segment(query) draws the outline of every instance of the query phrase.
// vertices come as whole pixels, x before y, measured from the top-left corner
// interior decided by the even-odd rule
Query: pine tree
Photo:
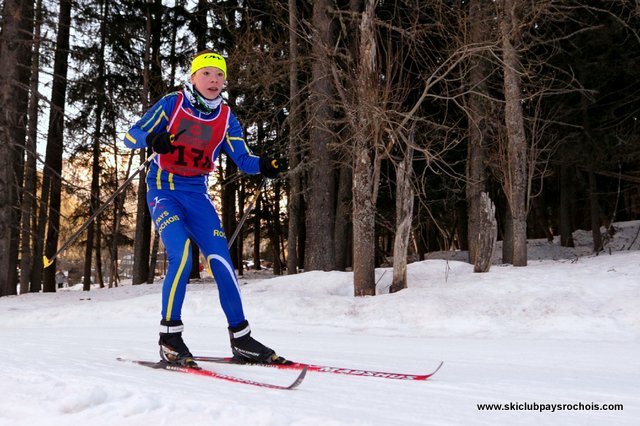
[[[18,249],[20,224],[19,207],[20,193],[22,182],[26,133],[26,117],[29,97],[27,92],[30,76],[31,50],[33,23],[33,2],[21,0],[5,0],[3,9],[2,30],[0,34],[0,58],[3,64],[0,70],[0,96],[3,111],[0,115],[0,296],[16,294]]]

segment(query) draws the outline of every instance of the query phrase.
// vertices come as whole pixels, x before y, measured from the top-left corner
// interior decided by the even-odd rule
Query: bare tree
[[[396,233],[394,241],[394,252],[393,275],[392,284],[390,288],[391,293],[407,288],[407,253],[413,215],[414,193],[412,186],[412,178],[413,172],[412,168],[414,151],[412,146],[407,146],[404,153],[403,157],[396,168]],[[413,138],[413,132],[411,132],[411,138]]]
[[[518,0],[500,0],[499,25],[502,45],[504,81],[506,137],[506,155],[508,172],[503,183],[509,207],[508,219],[510,223],[512,243],[512,262],[514,266],[527,266],[527,258],[527,142],[525,132],[522,105],[521,78],[522,66],[516,47],[520,38],[521,25],[519,16],[524,5]]]
[[[359,38],[359,47],[357,67],[357,84],[355,90],[357,98],[357,106],[354,112],[353,173],[353,252],[354,294],[358,296],[375,295],[375,204],[377,188],[375,184],[378,178],[374,175],[377,158],[376,149],[380,135],[374,109],[377,102],[376,58],[377,48],[374,27],[374,14],[378,0],[366,0],[361,19]]]
[[[481,192],[478,209],[479,220],[478,227],[480,231],[475,237],[474,246],[477,248],[475,256],[473,259],[474,272],[488,272],[491,266],[497,237],[497,222],[495,216],[495,206],[486,192]]]
[[[393,255],[394,263],[394,276],[390,291],[397,291],[407,287],[406,273],[411,225],[414,219],[413,210],[415,198],[425,207],[429,202],[424,186],[429,180],[426,171],[449,175],[452,180],[463,180],[462,175],[450,167],[446,158],[447,153],[454,150],[461,141],[455,136],[457,121],[449,122],[444,115],[428,111],[427,101],[435,103],[445,111],[452,105],[464,109],[464,104],[459,104],[457,99],[464,90],[464,64],[481,50],[481,46],[460,44],[438,25],[431,28],[418,25],[419,20],[436,13],[433,18],[438,22],[450,22],[456,25],[455,16],[444,10],[430,10],[422,6],[416,10],[415,23],[406,25],[406,33],[399,30],[402,35],[397,46],[384,48],[388,56],[386,61],[388,68],[385,72],[388,80],[400,82],[385,88],[384,93],[390,93],[385,115],[390,142],[385,148],[388,153],[386,158],[396,169],[396,225]],[[411,67],[395,66],[407,56],[412,57],[414,67],[419,67],[423,72],[419,87],[408,83]],[[441,39],[445,43],[437,56],[423,55],[425,40]],[[417,163],[423,168],[424,177],[419,178],[413,174]]]
[[[394,270],[397,264],[394,291],[406,287],[406,265],[411,224],[413,216],[412,173],[414,151],[433,162],[439,161],[439,155],[454,146],[457,142],[445,143],[437,147],[424,137],[416,141],[411,130],[419,122],[424,122],[427,127],[442,128],[441,124],[431,123],[421,116],[426,99],[441,99],[444,95],[433,87],[442,85],[461,64],[467,53],[465,49],[454,50],[448,57],[439,56],[436,61],[429,61],[430,56],[419,54],[424,48],[420,40],[428,39],[428,31],[416,23],[426,15],[424,7],[418,5],[416,21],[406,25],[406,29],[375,19],[376,0],[366,1],[360,17],[357,54],[353,74],[338,92],[351,128],[353,168],[353,251],[354,293],[359,296],[375,294],[375,240],[376,206],[380,177],[380,166],[383,159],[396,167],[396,212],[399,228],[395,229],[396,245],[394,252]],[[416,89],[414,80],[410,85],[408,80],[413,77],[408,69],[412,67],[429,70],[420,79],[421,87]],[[396,34],[385,46],[378,45],[382,28],[390,28],[390,32]],[[334,77],[337,82],[346,79],[336,71]],[[391,151],[402,154],[399,160],[393,158]],[[411,65],[402,64],[407,57],[413,59]],[[389,135],[388,140],[382,135]]]
[[[487,49],[478,50],[477,54],[469,56],[469,93],[466,106],[468,113],[468,138],[466,192],[468,215],[467,231],[468,241],[469,263],[477,264],[477,259],[485,254],[479,252],[479,244],[487,230],[482,228],[483,219],[481,198],[487,189],[487,151],[492,135],[494,111],[497,103],[491,101],[489,93],[488,83],[493,67],[489,58],[491,52],[489,48],[494,38],[494,32],[493,18],[495,9],[493,5],[481,0],[472,0],[469,5],[469,33],[470,43],[477,46],[487,46]]]

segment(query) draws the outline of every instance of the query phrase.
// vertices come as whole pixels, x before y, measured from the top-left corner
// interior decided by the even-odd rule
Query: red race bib
[[[169,124],[169,132],[175,135],[184,130],[173,144],[176,148],[175,152],[159,155],[159,164],[162,169],[181,176],[193,176],[209,174],[214,168],[213,155],[215,150],[223,141],[226,133],[230,111],[227,105],[221,104],[218,115],[210,119],[197,118],[188,111],[183,108],[183,94],[179,93],[177,102]]]

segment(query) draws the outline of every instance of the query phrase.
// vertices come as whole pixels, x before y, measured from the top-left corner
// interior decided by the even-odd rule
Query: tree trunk
[[[370,153],[360,146],[356,146],[357,151],[355,157],[353,185],[353,260],[354,282],[354,292],[355,296],[375,295],[375,210],[372,199],[372,176],[371,163],[373,159]]]
[[[507,204],[505,211],[504,216],[503,231],[502,262],[506,264],[513,264],[513,252],[514,254],[513,245],[513,222],[511,210]]]
[[[476,257],[474,259],[474,272],[488,272],[491,266],[497,238],[497,222],[495,216],[495,207],[488,194],[483,192],[480,199],[480,215],[479,232],[474,243],[478,249]]]
[[[190,28],[196,39],[197,52],[205,50],[207,41],[207,10],[206,1],[202,0],[198,0],[197,6],[192,16],[193,18],[190,25]],[[191,244],[192,264],[188,280],[200,278],[200,249],[192,239]],[[171,54],[169,60],[172,65],[171,72],[170,87],[173,87],[175,83],[175,66],[177,61],[175,57],[178,23],[174,21],[171,31]],[[150,268],[150,279],[149,283],[153,282],[151,275],[155,273],[155,260],[153,256],[158,254],[153,252],[156,248],[155,241],[152,250],[152,256]],[[229,229],[224,221],[225,203],[223,198],[223,229]],[[234,254],[231,250],[231,259],[235,262]],[[179,7],[178,2],[174,6]],[[223,189],[223,197],[224,195],[224,187]]]
[[[603,249],[603,243],[600,228],[601,223],[600,216],[600,209],[597,192],[597,180],[594,170],[595,166],[593,157],[587,157],[588,167],[587,173],[588,179],[589,212],[590,224],[593,241],[593,252],[597,253]],[[587,142],[587,146],[594,146],[593,136],[588,113],[588,101],[585,94],[582,94],[580,103],[584,135]]]
[[[477,257],[481,255],[478,251],[478,236],[483,232],[480,227],[482,220],[482,212],[481,195],[486,189],[487,174],[486,169],[486,152],[491,125],[490,118],[495,115],[491,113],[492,105],[483,94],[488,94],[486,79],[490,72],[490,63],[484,55],[474,56],[469,59],[471,93],[467,101],[467,106],[469,117],[469,143],[467,159],[467,179],[466,188],[467,210],[467,231],[469,262],[475,265]],[[470,32],[471,42],[478,45],[487,43],[491,38],[491,22],[493,6],[482,0],[472,0],[469,7],[470,11]]]
[[[109,289],[113,285],[118,286],[119,279],[118,262],[118,245],[121,221],[124,211],[124,202],[126,198],[126,191],[124,191],[117,196],[114,202],[114,218],[112,230],[112,236],[111,257],[110,261],[111,271],[109,285]],[[125,176],[129,176],[135,155],[134,151],[131,151],[127,166]],[[117,175],[117,167],[116,169],[116,177]]]
[[[298,256],[299,254],[297,250],[299,236],[301,201],[301,185],[299,165],[300,151],[299,143],[302,130],[302,112],[298,81],[299,75],[298,64],[299,58],[298,31],[298,15],[296,0],[288,0],[289,20],[289,88],[290,108],[288,120],[289,124],[289,140],[288,157],[290,170],[287,176],[289,182],[288,225],[287,250],[287,274],[297,274]]]
[[[352,181],[353,179],[351,166],[346,165],[341,165],[339,171],[339,177],[337,198],[335,234],[335,270],[344,271],[350,264],[351,258],[350,254],[351,242],[351,233],[352,189]]]
[[[396,176],[396,234],[394,239],[393,258],[393,275],[392,284],[390,288],[390,293],[398,292],[403,289],[407,288],[407,254],[413,214],[414,194],[411,181],[413,173],[412,167],[413,157],[413,147],[406,147],[406,151],[403,159],[397,167]]]
[[[226,161],[225,176],[222,187],[222,224],[228,239],[234,233],[237,226],[236,194],[238,191],[238,186],[235,177],[238,171],[237,165],[232,161]],[[230,247],[231,262],[239,268],[238,259],[238,245],[240,241],[237,238]]]
[[[237,234],[235,247],[236,247],[237,264],[236,265],[239,277],[244,274],[243,251],[244,237],[242,231]],[[245,196],[246,184],[241,183],[239,187],[238,196],[238,205],[241,211],[244,211],[244,208],[242,208],[245,204]]]
[[[517,10],[521,7],[520,0],[502,0],[503,11],[500,23],[500,27],[502,39],[504,82],[505,108],[505,117],[507,136],[507,157],[508,170],[505,174],[505,186],[508,203],[512,218],[513,256],[513,266],[527,266],[527,238],[526,231],[527,205],[527,145],[524,127],[520,74],[522,67],[514,44],[519,38],[521,29]]]
[[[592,237],[593,239],[593,252],[596,253],[600,252],[603,248],[602,236],[600,232],[601,218],[597,192],[597,181],[596,176],[593,170],[593,164],[590,164],[587,172],[588,176],[589,200],[589,213]]]
[[[298,261],[297,266],[299,270],[304,268],[304,260],[306,256],[306,231],[305,212],[307,211],[304,197],[300,196],[299,200],[300,202],[300,208],[298,212],[298,224],[299,222],[298,234],[297,249]]]
[[[331,66],[328,54],[334,46],[335,32],[329,12],[333,6],[333,2],[329,0],[318,0],[313,3],[313,20],[312,24],[314,28],[312,50],[313,57],[312,70],[312,79],[310,87],[310,115],[311,127],[310,131],[309,174],[307,228],[307,235],[305,255],[305,270],[331,270],[334,266],[334,243],[335,201],[333,161],[329,145],[334,142],[331,122],[335,121],[332,106],[335,93],[331,77]]]
[[[354,161],[353,184],[353,254],[354,292],[355,296],[375,295],[375,200],[377,178],[375,174],[377,160],[375,150],[377,136],[371,110],[366,107],[375,105],[377,94],[375,87],[376,40],[373,27],[373,20],[377,0],[367,0],[360,27],[357,85],[358,106],[355,112],[357,123],[354,132],[354,142],[353,157]]]
[[[105,288],[104,279],[102,265],[102,237],[101,218],[97,216],[96,221],[96,233],[95,256],[96,262],[95,271],[96,281],[100,288]]]
[[[352,266],[353,261],[352,213],[353,209],[352,202],[353,168],[353,152],[349,149],[344,149],[340,153],[338,174],[335,237],[335,269],[343,271]],[[349,58],[349,63],[354,64],[358,57],[359,39],[359,19],[351,19],[348,26],[342,26],[341,37],[345,37]],[[362,13],[363,7],[362,0],[349,0],[349,12],[355,16]],[[339,130],[343,141],[351,141],[353,137],[353,127],[347,124]]]
[[[262,196],[258,196],[256,200],[254,210],[254,231],[253,254],[253,270],[261,270],[261,261],[260,250],[261,240],[260,235],[261,221],[260,219],[262,214],[261,210],[261,200]]]
[[[280,261],[280,254],[279,250],[280,244],[280,222],[279,217],[280,189],[280,185],[278,181],[273,184],[274,196],[273,203],[268,204],[270,206],[267,210],[267,224],[273,263],[273,275],[282,275],[282,265]]]
[[[191,24],[191,28],[196,40],[197,53],[206,49],[207,49],[208,36],[207,32],[208,28],[207,21],[207,13],[209,9],[207,0],[197,0],[197,6],[193,14],[193,19]]]
[[[150,256],[149,269],[149,274],[147,280],[147,284],[153,284],[155,277],[155,273],[157,262],[159,246],[160,238],[159,232],[155,229],[153,242]]]
[[[572,235],[573,228],[571,219],[572,217],[571,201],[574,193],[573,178],[573,173],[570,172],[569,167],[566,163],[562,162],[560,165],[560,190],[559,223],[560,245],[564,247],[574,247]]]
[[[531,207],[531,211],[534,221],[538,228],[544,235],[548,242],[553,242],[554,237],[551,230],[547,216],[543,198],[542,196],[537,196],[530,199]],[[537,186],[536,181],[532,184]],[[541,192],[540,188],[537,189],[542,193]]]
[[[54,72],[52,88],[51,106],[47,144],[46,163],[50,172],[49,209],[47,227],[47,237],[45,247],[46,255],[51,258],[57,250],[60,221],[61,189],[61,182],[64,128],[64,118],[66,99],[67,77],[71,15],[71,0],[60,0],[60,6],[54,65]],[[44,271],[43,292],[56,292],[55,280],[56,264],[55,258],[53,264]]]
[[[134,258],[132,284],[141,284],[147,282],[149,274],[149,267],[151,240],[151,219],[146,200],[146,171],[141,171],[139,179],[137,198],[136,228],[134,240]],[[148,109],[152,103],[151,101],[157,94],[158,87],[154,82],[154,75],[159,69],[159,64],[156,64],[158,53],[156,49],[159,29],[156,24],[157,18],[157,0],[152,5],[151,1],[146,3],[146,22],[143,81],[142,98],[143,109]],[[146,161],[147,152],[143,148],[140,152],[140,163]]]
[[[304,240],[301,234],[301,228],[304,224],[304,220],[302,217],[301,186],[300,177],[294,173],[288,175],[289,185],[288,220],[288,226],[287,247],[286,251],[287,255],[286,260],[286,264],[287,274],[296,274],[298,271],[298,267],[303,254],[299,252],[298,248]],[[292,160],[292,155],[289,155],[289,159]]]
[[[21,238],[20,294],[28,293],[31,289],[30,283],[34,266],[34,254],[32,250],[36,246],[37,224],[36,220],[37,214],[37,169],[36,165],[37,149],[37,130],[39,102],[38,97],[40,55],[41,20],[42,12],[42,0],[37,0],[35,12],[35,22],[30,80],[29,85],[30,89],[28,111],[28,121],[27,154],[25,166],[21,218],[22,231]]]
[[[97,98],[95,114],[95,125],[93,137],[92,158],[92,169],[91,192],[88,215],[88,217],[92,217],[94,213],[100,206],[100,179],[101,169],[100,160],[102,132],[102,117],[104,108],[105,92],[104,82],[105,80],[105,64],[106,22],[108,5],[106,1],[102,3],[102,19],[100,31],[101,36],[96,74],[96,91]],[[97,220],[91,223],[87,229],[87,243],[85,249],[83,291],[89,291],[91,284],[91,277],[92,261],[94,245],[94,237],[99,223]]]
[[[132,276],[132,285],[141,284],[147,282],[149,274],[149,259],[150,249],[151,221],[146,202],[146,195],[147,189],[145,179],[146,175],[146,171],[142,171],[139,178],[137,202],[136,227],[134,239],[134,260]],[[139,155],[141,164],[146,158],[146,152],[142,148]]]
[[[25,89],[29,84],[30,74],[31,60],[30,54],[33,14],[33,1],[5,0],[3,8],[0,38],[0,57],[3,65],[0,69],[0,99],[2,107],[0,114],[0,296],[16,294],[18,281],[17,273],[20,220],[19,190],[22,183],[24,160],[24,149],[26,137],[26,119],[29,97]],[[22,272],[28,275],[28,270]]]

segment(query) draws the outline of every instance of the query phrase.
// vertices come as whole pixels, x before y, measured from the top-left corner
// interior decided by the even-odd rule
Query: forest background
[[[477,273],[489,270],[496,240],[502,240],[502,262],[524,267],[527,263],[527,238],[544,238],[571,247],[573,230],[592,230],[594,254],[605,249],[615,221],[640,219],[640,148],[638,131],[640,35],[640,3],[621,0],[470,0],[466,1],[422,0],[146,0],[50,1],[2,0],[0,46],[0,295],[56,290],[55,273],[61,268],[82,276],[85,291],[90,289],[92,277],[102,286],[117,285],[124,258],[131,263],[132,283],[152,282],[163,253],[146,208],[143,172],[85,230],[83,225],[115,194],[127,177],[152,153],[126,150],[121,142],[124,132],[151,105],[166,93],[180,88],[194,53],[209,48],[227,56],[229,82],[224,96],[244,127],[247,143],[255,153],[279,157],[287,171],[263,187],[261,177],[241,175],[233,163],[222,158],[214,174],[212,193],[218,204],[227,236],[233,234],[253,192],[261,194],[231,249],[235,266],[242,265],[247,246],[255,267],[268,258],[275,274],[353,269],[355,296],[375,294],[375,266],[393,264],[392,292],[407,287],[406,263],[438,250],[465,250]],[[43,255],[55,264],[43,269]]]

